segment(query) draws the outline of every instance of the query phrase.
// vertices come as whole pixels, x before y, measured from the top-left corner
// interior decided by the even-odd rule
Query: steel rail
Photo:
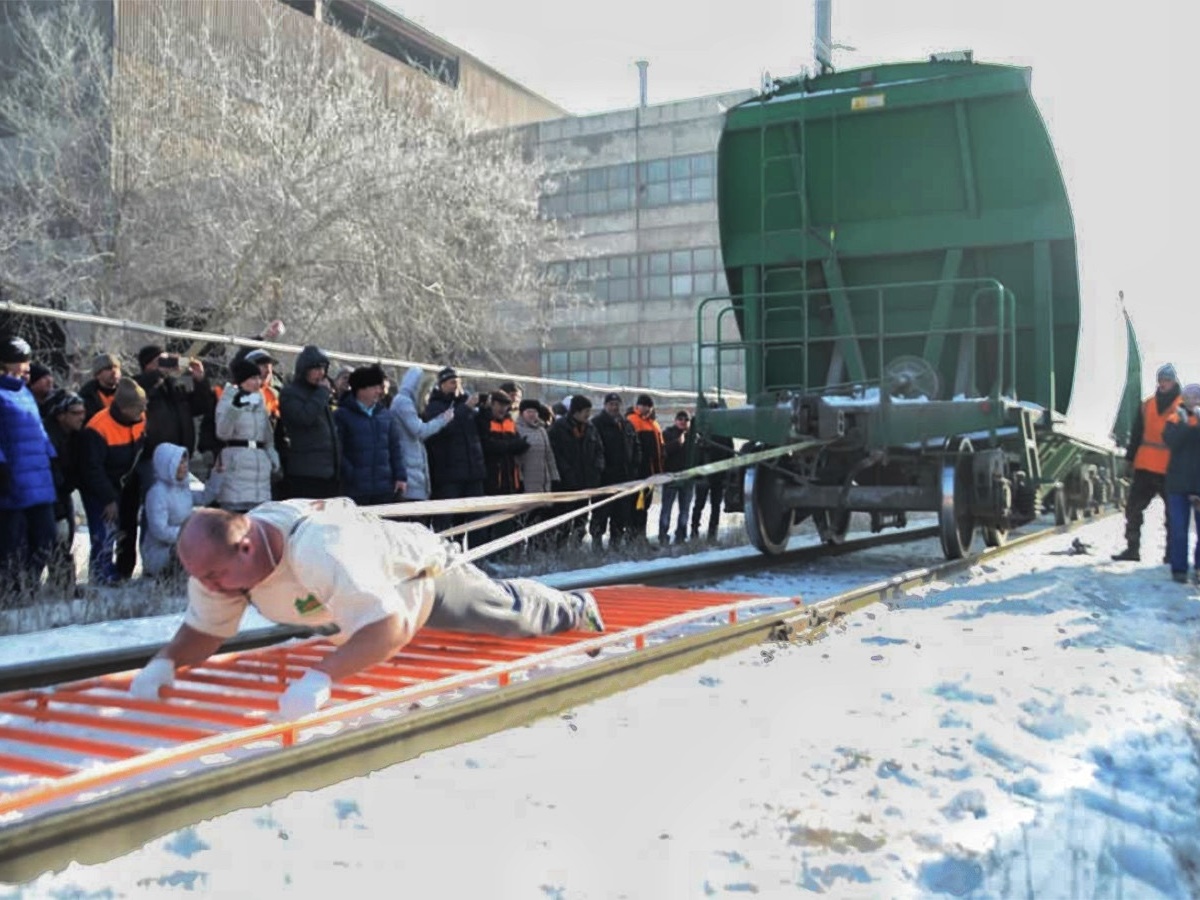
[[[347,730],[318,741],[295,744],[226,766],[198,770],[185,777],[91,798],[88,803],[59,808],[0,828],[0,881],[25,881],[70,862],[95,863],[118,857],[163,834],[233,810],[264,804],[299,790],[314,790],[412,758],[426,752],[462,743],[538,719],[767,640],[814,641],[834,622],[864,606],[898,597],[916,588],[1098,520],[1104,514],[1077,522],[1037,530],[970,557],[913,569],[813,603],[738,620],[731,612],[729,624],[677,637],[652,646],[638,640],[639,651],[612,655],[559,673],[503,685],[504,689],[479,693],[427,709],[413,711],[365,729]],[[605,635],[577,646],[610,642],[620,635]],[[263,737],[278,733],[283,726],[263,726]],[[343,712],[368,701],[343,706]]]
[[[687,555],[671,558],[681,564],[658,571],[649,570],[636,576],[638,583],[646,585],[673,585],[698,584],[713,578],[819,560],[882,546],[937,537],[937,526],[877,534],[836,544],[816,544],[795,549],[773,558],[757,555],[709,562],[686,568]],[[162,646],[162,643],[133,645],[61,658],[0,666],[0,693],[28,690],[112,674],[144,666]],[[223,644],[219,652],[226,653],[274,645],[299,637],[311,636],[311,631],[288,626],[274,626],[243,632]],[[561,589],[568,590],[629,583],[629,575],[582,576],[562,582]],[[656,563],[665,562],[667,558],[646,561]]]

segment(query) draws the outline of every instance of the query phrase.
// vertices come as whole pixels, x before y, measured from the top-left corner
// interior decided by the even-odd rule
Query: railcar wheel
[[[822,542],[829,544],[842,544],[848,532],[851,518],[850,510],[835,511],[826,509],[813,510],[812,517]]]
[[[770,556],[777,556],[785,551],[790,535],[793,517],[792,510],[783,503],[781,498],[783,479],[775,468],[757,464],[747,468],[744,478],[745,512],[745,525],[749,542],[759,551]]]
[[[964,442],[967,453],[960,453],[957,457],[944,463],[941,474],[941,503],[939,511],[940,536],[944,554],[947,559],[961,559],[969,553],[974,539],[976,527],[970,508],[970,499],[972,491],[972,463],[969,451],[970,445]]]
[[[1069,512],[1065,495],[1065,487],[1060,483],[1054,490],[1053,505],[1054,518],[1056,526],[1062,526],[1066,525],[1069,519]]]
[[[1007,540],[1008,529],[997,526],[985,526],[983,529],[983,537],[985,545],[989,547],[1003,547]]]

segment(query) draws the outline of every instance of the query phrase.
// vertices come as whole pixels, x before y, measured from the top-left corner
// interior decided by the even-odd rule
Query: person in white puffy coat
[[[262,396],[259,369],[254,363],[239,359],[231,366],[233,382],[226,385],[215,412],[216,437],[224,444],[216,467],[223,475],[216,493],[216,504],[224,509],[243,512],[271,499],[271,481],[281,476],[280,458],[274,444],[272,424]]]
[[[149,576],[166,576],[174,573],[183,574],[175,553],[175,547],[182,524],[191,513],[194,502],[188,475],[188,454],[183,446],[164,442],[155,448],[152,460],[152,470],[156,481],[148,490],[144,503],[144,527],[141,533],[141,550],[143,573]]]

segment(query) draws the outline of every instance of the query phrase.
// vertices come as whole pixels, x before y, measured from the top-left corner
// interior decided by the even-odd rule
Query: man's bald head
[[[246,515],[219,509],[203,508],[194,511],[185,521],[181,528],[177,543],[177,550],[182,560],[198,553],[218,553],[222,550],[236,554],[238,545],[248,532],[250,523]]]
[[[223,510],[204,508],[193,512],[181,528],[177,543],[177,554],[185,570],[205,587],[214,592],[229,595],[244,593],[268,575],[274,566],[269,553],[265,553],[262,546],[261,525],[256,531],[248,515]]]

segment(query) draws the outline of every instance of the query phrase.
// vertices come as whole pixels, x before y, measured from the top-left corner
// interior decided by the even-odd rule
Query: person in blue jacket
[[[17,335],[0,336],[0,579],[0,606],[35,592],[56,540],[54,509],[56,493],[51,461],[57,456],[43,425],[36,400],[27,385],[32,351],[28,343]]]
[[[349,377],[349,394],[339,406],[334,416],[342,455],[341,471],[343,492],[361,506],[394,502],[403,498],[406,482],[400,424],[381,402],[386,374],[378,364],[356,368]]]

